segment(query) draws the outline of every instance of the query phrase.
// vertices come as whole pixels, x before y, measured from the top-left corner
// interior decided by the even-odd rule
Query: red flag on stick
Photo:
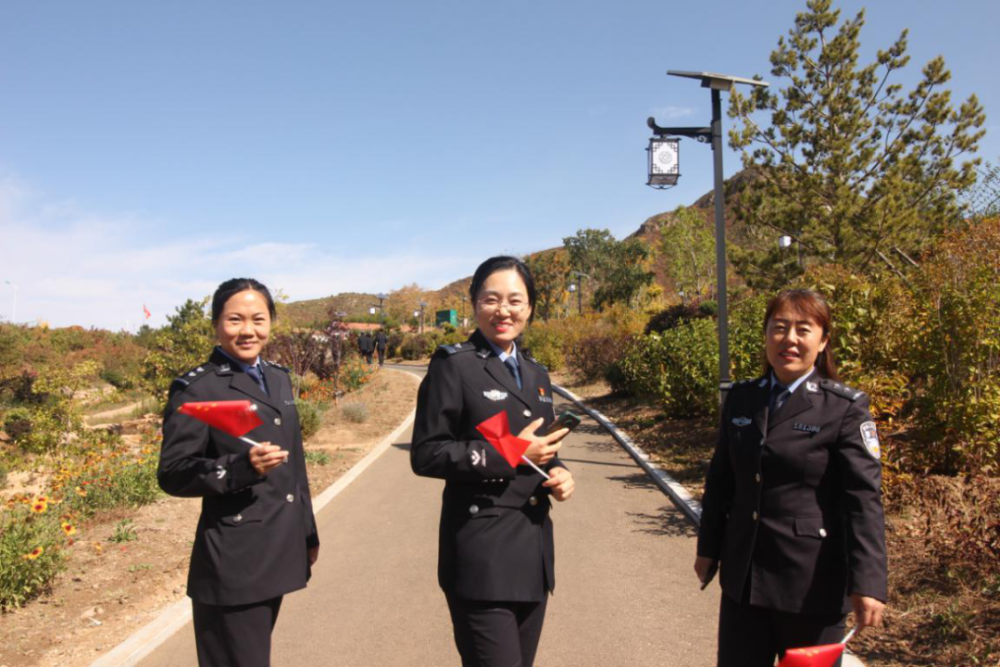
[[[251,400],[234,400],[230,401],[212,401],[184,403],[178,408],[178,412],[192,417],[212,427],[220,430],[234,437],[239,438],[264,423],[256,413],[257,407]]]
[[[842,654],[844,647],[843,643],[810,647],[790,649],[786,651],[785,656],[779,663],[777,667],[831,667]]]
[[[147,320],[151,317],[151,313],[148,309],[144,303],[143,305],[143,309],[144,315]]]
[[[523,454],[531,443],[527,440],[516,437],[510,431],[508,417],[506,411],[502,411],[482,422],[476,428],[484,437],[504,458],[512,467],[516,468],[520,461]]]

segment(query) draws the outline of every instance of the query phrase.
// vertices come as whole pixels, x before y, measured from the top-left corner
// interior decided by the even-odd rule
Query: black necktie
[[[266,387],[260,367],[256,365],[247,368],[246,372],[256,383],[264,394],[268,395]]]
[[[771,389],[769,397],[769,412],[773,415],[782,407],[791,394],[785,386],[775,381]]]
[[[518,365],[513,356],[508,356],[504,362],[503,362],[513,376],[515,380],[519,390],[522,389],[522,384]]]

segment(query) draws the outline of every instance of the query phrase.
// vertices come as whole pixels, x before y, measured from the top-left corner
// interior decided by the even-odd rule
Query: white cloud
[[[55,326],[81,325],[117,329],[141,324],[144,303],[154,314],[149,323],[158,327],[185,299],[207,297],[225,278],[251,276],[297,301],[346,291],[369,292],[388,291],[414,282],[434,288],[471,272],[468,259],[424,255],[414,251],[379,249],[378,259],[348,248],[331,250],[307,241],[289,243],[260,239],[234,246],[232,239],[206,233],[198,237],[170,237],[168,223],[129,215],[94,215],[67,201],[48,201],[15,179],[0,179],[0,317],[6,321],[12,316],[14,289],[3,281],[10,281],[18,285],[16,319],[21,322],[46,321]],[[163,238],[152,244],[150,237]]]
[[[696,109],[692,107],[667,106],[654,108],[650,111],[650,115],[654,117],[659,124],[670,121],[691,116],[695,113]]]

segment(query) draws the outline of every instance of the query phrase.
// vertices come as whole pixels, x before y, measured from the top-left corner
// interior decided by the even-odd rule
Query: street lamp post
[[[420,308],[419,313],[419,333],[424,333],[424,328],[425,326],[424,321],[424,317],[425,309],[428,303],[424,301],[420,301],[419,304]]]
[[[382,293],[375,296],[380,300],[377,305],[373,304],[369,309],[369,314],[374,315],[377,307],[380,315],[380,323],[383,329],[385,325],[384,302],[389,296]]]
[[[759,80],[705,72],[694,72],[669,70],[668,75],[700,80],[702,88],[711,88],[712,119],[710,127],[660,127],[651,116],[646,123],[654,133],[649,146],[649,176],[648,185],[662,189],[674,186],[680,174],[678,139],[673,137],[691,137],[702,143],[711,141],[714,157],[714,192],[717,271],[720,405],[731,385],[728,339],[728,314],[726,284],[726,249],[725,245],[724,190],[721,121],[721,91],[730,91],[735,84],[742,84],[767,88],[767,83]]]
[[[568,289],[571,293],[575,292],[577,293],[578,307],[578,314],[582,316],[583,286],[583,280],[591,277],[589,275],[578,271],[573,271],[572,274],[578,277],[578,281],[570,284]]]

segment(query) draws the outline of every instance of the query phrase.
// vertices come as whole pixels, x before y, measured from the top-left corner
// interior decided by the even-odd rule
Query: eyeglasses
[[[527,306],[526,302],[516,301],[512,303],[502,301],[495,297],[487,297],[476,302],[484,311],[491,312],[495,312],[503,308],[512,315],[520,314]]]

